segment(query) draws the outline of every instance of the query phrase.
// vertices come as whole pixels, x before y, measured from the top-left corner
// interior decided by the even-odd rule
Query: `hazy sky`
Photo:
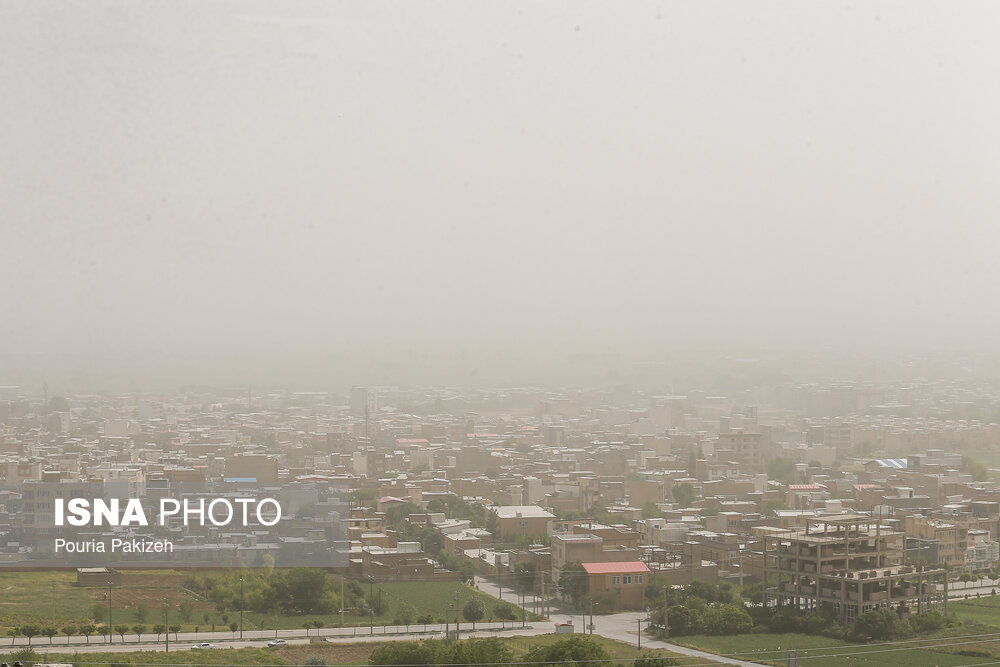
[[[659,358],[690,346],[748,347],[995,348],[1000,294],[1000,53],[995,43],[1000,6],[992,2],[606,2],[364,2],[7,2],[0,5],[0,263],[3,267],[0,312],[0,382],[20,379],[28,357],[117,377],[238,382],[456,380],[482,370],[510,382],[536,379],[538,368],[573,362],[573,354]]]

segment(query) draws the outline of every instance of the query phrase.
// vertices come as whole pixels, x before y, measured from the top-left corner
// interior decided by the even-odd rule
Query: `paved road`
[[[326,628],[319,630],[294,629],[274,631],[244,630],[242,641],[229,632],[180,632],[177,638],[171,633],[170,642],[171,650],[189,650],[193,644],[200,642],[212,642],[219,648],[239,648],[251,646],[262,647],[277,635],[292,643],[303,644],[318,636],[328,641],[347,642],[365,641],[410,640],[426,637],[443,637],[446,625],[429,623],[426,627],[422,625],[400,626],[382,626],[350,628]],[[165,647],[163,636],[158,637],[152,633],[143,633],[141,643],[135,634],[126,633],[124,643],[119,635],[114,635],[112,643],[108,644],[106,636],[91,636],[88,643],[87,638],[79,636],[69,638],[57,636],[51,644],[47,637],[34,637],[30,643],[33,648],[46,652],[88,651],[95,652],[123,652],[140,650],[161,649]],[[489,636],[514,634],[514,629],[521,631],[520,623],[477,623],[474,635],[471,631],[471,624],[463,622],[460,627],[463,636]],[[21,648],[29,646],[27,638],[19,637],[11,644],[4,645],[0,639],[0,649]],[[524,628],[532,635],[551,631],[551,625],[547,623],[542,626]]]
[[[648,615],[644,612],[627,612],[608,615],[594,615],[594,634],[631,644],[638,644],[639,621],[645,629],[645,620]],[[644,634],[641,641],[641,647],[664,649],[680,654],[732,665],[740,665],[746,667],[759,667],[758,663],[723,657],[709,652],[701,651],[654,639]],[[574,613],[554,604],[549,614],[551,624],[543,632],[553,632],[555,623],[571,623],[577,633],[587,632],[590,617],[578,612]],[[495,597],[499,597],[499,592],[495,583],[476,576],[475,584],[480,590]],[[515,604],[515,597],[505,586],[503,596],[507,600]],[[538,602],[536,598],[530,596],[524,605],[530,609]]]

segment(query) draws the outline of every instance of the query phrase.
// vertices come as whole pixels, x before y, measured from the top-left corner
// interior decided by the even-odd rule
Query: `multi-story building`
[[[936,559],[935,564],[956,568],[963,567],[966,559],[967,531],[954,523],[930,518],[923,515],[911,515],[903,518],[903,529],[908,537],[933,541],[936,545]]]
[[[845,623],[853,623],[859,615],[878,607],[892,608],[904,613],[923,611],[941,599],[935,582],[944,576],[945,570],[904,564],[905,533],[883,526],[878,520],[866,515],[852,514],[808,520],[804,528],[790,529],[759,527],[753,529],[763,540],[765,589],[768,603],[789,604],[804,609],[829,608]]]
[[[536,535],[545,535],[548,530],[548,523],[556,517],[551,513],[537,506],[498,506],[489,508],[488,523],[487,528],[503,540],[521,535],[529,536]]]
[[[970,530],[968,534],[968,541],[965,555],[964,568],[967,572],[972,573],[991,569],[1000,557],[1000,544],[995,540],[991,540],[989,532],[980,530]]]

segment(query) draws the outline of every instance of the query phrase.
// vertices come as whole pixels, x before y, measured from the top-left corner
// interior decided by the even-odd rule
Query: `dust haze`
[[[743,360],[758,372],[845,374],[908,368],[934,375],[944,366],[996,374],[1000,150],[996,3],[509,3],[366,2],[72,3],[5,3],[0,10],[0,197],[1,202],[0,385],[48,381],[67,388],[130,388],[193,382],[321,387],[366,383],[527,383],[678,379]]]

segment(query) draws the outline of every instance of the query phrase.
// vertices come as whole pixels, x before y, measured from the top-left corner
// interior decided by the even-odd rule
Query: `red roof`
[[[644,563],[637,561],[629,562],[612,562],[590,563],[582,563],[582,566],[588,574],[608,574],[631,573],[642,573],[649,572],[649,568]]]

